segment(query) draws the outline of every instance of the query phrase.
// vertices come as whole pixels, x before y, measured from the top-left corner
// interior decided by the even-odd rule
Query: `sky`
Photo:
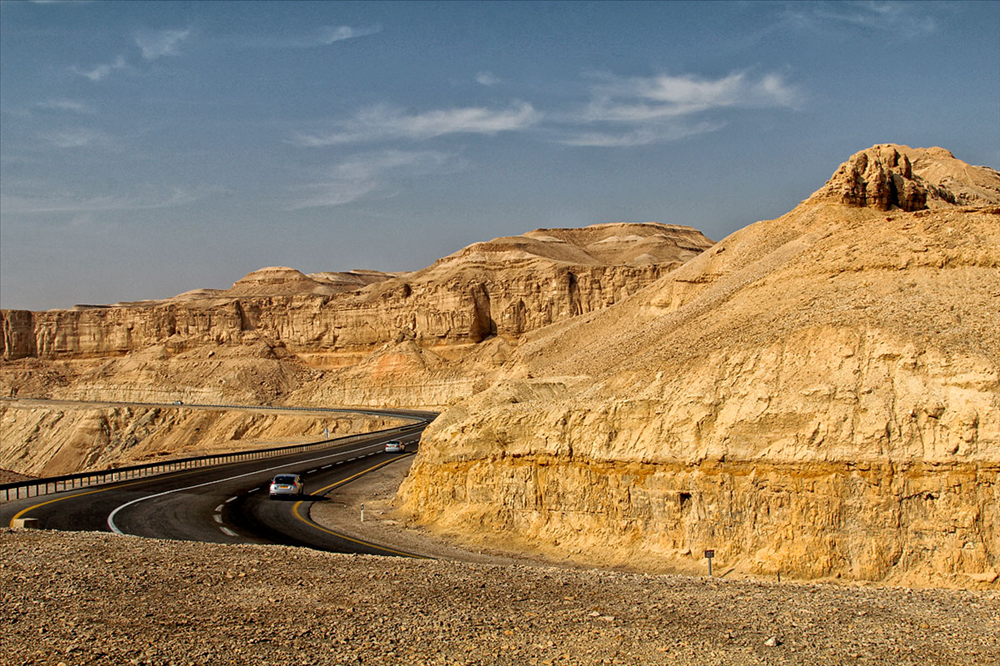
[[[0,307],[36,310],[169,297],[196,288],[226,288],[253,269],[287,265],[305,273],[359,269],[417,270],[469,244],[547,227],[576,227],[609,222],[655,222],[691,225],[716,241],[753,222],[783,215],[823,184],[849,155],[878,143],[945,147],[966,162],[1000,169],[1000,2],[523,2],[133,2],[4,0],[0,5]]]

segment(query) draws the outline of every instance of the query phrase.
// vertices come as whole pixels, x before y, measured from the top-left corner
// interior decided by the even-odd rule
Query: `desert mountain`
[[[715,549],[716,565],[752,573],[959,585],[996,580],[1000,553],[1000,173],[963,164],[943,150],[880,145],[852,156],[820,190],[786,216],[748,226],[616,306],[534,331],[512,355],[502,382],[445,412],[425,434],[417,461],[399,496],[412,517],[444,532],[502,536],[552,554],[597,562],[697,571],[704,549]]]
[[[203,290],[163,301],[45,312],[4,311],[1,380],[4,395],[127,400],[449,407],[425,434],[417,461],[398,499],[410,519],[472,541],[514,543],[572,560],[672,571],[703,571],[702,552],[714,548],[717,567],[755,574],[958,586],[997,585],[1000,561],[1000,173],[965,164],[943,149],[880,145],[854,155],[813,195],[785,216],[747,226],[715,245],[692,228],[652,224],[613,224],[575,229],[545,229],[470,246],[412,274],[303,274],[287,267],[257,270],[227,290]],[[24,443],[52,420],[0,406],[6,448]],[[81,446],[71,428],[93,429],[97,421],[63,416],[55,440]],[[102,428],[141,432],[129,414],[105,416]],[[201,430],[242,432],[248,426],[228,422]],[[98,453],[76,451],[63,459],[104,460]]]
[[[358,290],[368,285],[388,279],[398,274],[392,274],[372,271],[324,272],[306,275],[295,269],[287,267],[266,267],[250,273],[239,280],[228,290],[199,289],[183,293],[169,300],[174,301],[187,301],[199,299],[220,299],[253,296],[264,297],[273,296],[316,295],[320,296]]]
[[[646,286],[713,244],[693,228],[655,224],[609,224],[579,229],[552,229],[475,244],[415,273],[388,274],[369,271],[305,274],[291,268],[273,267],[251,272],[227,290],[196,290],[171,299],[43,312],[2,311],[3,340],[0,379],[4,396],[155,402],[327,405],[442,406],[486,388],[526,332],[608,306]],[[33,461],[15,471],[75,472],[73,465],[106,462],[104,451],[89,450],[60,454],[58,446],[36,447],[40,423],[51,424],[48,440],[78,446],[94,423],[104,423],[105,430],[137,430],[118,415],[67,413],[26,417],[3,406],[4,460]],[[243,443],[225,434],[236,428],[230,424],[211,428],[200,422],[198,439],[215,432],[237,447]],[[51,458],[65,462],[63,467],[46,462]]]

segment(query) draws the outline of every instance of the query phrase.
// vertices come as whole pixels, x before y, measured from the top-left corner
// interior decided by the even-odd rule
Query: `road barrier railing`
[[[167,460],[152,463],[22,481],[13,483],[0,484],[0,495],[6,501],[119,482],[125,480],[149,477],[187,469],[269,458],[312,450],[349,444],[373,437],[403,435],[422,430],[431,418],[423,418],[417,423],[397,427],[294,445],[234,452]],[[310,411],[335,411],[342,412],[363,410],[339,410],[316,408],[301,408]],[[386,412],[377,412],[383,416],[391,416]],[[211,407],[226,408],[221,405],[212,405]],[[246,409],[257,409],[248,407],[240,407]]]

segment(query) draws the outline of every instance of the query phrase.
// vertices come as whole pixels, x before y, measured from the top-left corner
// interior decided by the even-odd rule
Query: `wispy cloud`
[[[383,28],[379,25],[363,27],[339,26],[321,26],[306,34],[290,36],[269,36],[261,38],[240,39],[240,43],[245,46],[271,48],[295,48],[302,49],[323,47],[342,41],[359,38],[380,33]]]
[[[509,108],[497,110],[480,107],[472,107],[436,110],[418,114],[406,114],[399,110],[384,106],[378,106],[360,112],[353,119],[339,123],[340,130],[328,133],[316,134],[298,133],[292,141],[302,146],[317,147],[358,142],[394,139],[422,140],[453,134],[472,134],[493,135],[502,132],[523,130],[537,123],[543,117],[530,104],[521,102]]]
[[[296,200],[287,207],[291,210],[344,205],[356,201],[376,192],[383,191],[394,179],[453,171],[461,166],[454,155],[433,151],[383,151],[356,155],[346,159],[328,169],[315,181],[291,188],[296,194]]]
[[[51,100],[36,104],[37,108],[48,110],[64,111],[81,114],[92,115],[96,113],[95,109],[89,105],[78,101],[65,99],[59,99],[57,100]]]
[[[69,128],[43,134],[41,138],[56,148],[72,149],[77,148],[112,147],[116,145],[115,139],[98,130],[87,128]]]
[[[178,46],[192,34],[190,29],[178,30],[146,31],[139,32],[135,37],[135,43],[141,50],[143,59],[150,61],[166,56],[180,56]]]
[[[503,82],[501,79],[489,71],[484,71],[476,74],[475,80],[480,84],[488,87],[497,85]]]
[[[931,33],[937,30],[937,22],[928,12],[933,5],[929,3],[895,2],[831,2],[787,3],[782,18],[786,24],[812,31],[816,31],[857,28],[875,32],[889,32],[907,37],[914,37]]]
[[[731,108],[795,107],[801,95],[779,75],[771,73],[754,79],[745,73],[735,73],[715,80],[688,75],[621,78],[606,74],[599,76],[597,82],[590,87],[591,100],[582,110],[564,118],[570,127],[562,130],[557,141],[568,145],[585,146],[633,146],[679,139],[716,130],[725,125],[724,121],[699,119],[699,115],[715,110]]]
[[[678,140],[685,138],[718,130],[725,125],[724,123],[703,121],[696,123],[666,123],[636,128],[626,131],[582,131],[565,133],[556,141],[565,145],[599,147],[631,147]]]
[[[31,196],[0,194],[0,204],[5,214],[31,214],[64,212],[81,213],[102,211],[145,210],[165,208],[189,204],[203,198],[209,194],[210,190],[189,191],[178,188],[165,192],[158,188],[148,186],[131,195],[82,196],[78,194],[66,192]]]
[[[71,66],[71,71],[92,81],[97,82],[101,81],[113,72],[119,70],[125,69],[127,65],[123,56],[119,55],[112,63],[98,65],[92,68],[88,69],[78,66]]]

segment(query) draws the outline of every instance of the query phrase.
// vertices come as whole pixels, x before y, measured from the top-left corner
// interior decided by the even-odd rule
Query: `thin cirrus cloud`
[[[298,133],[293,138],[293,143],[309,147],[318,147],[359,142],[396,139],[423,140],[453,134],[472,134],[489,135],[526,129],[539,122],[543,116],[531,104],[520,102],[508,108],[499,110],[480,107],[471,107],[435,110],[417,114],[407,114],[388,106],[378,106],[359,112],[353,119],[341,122],[339,131],[316,134]]]
[[[384,192],[387,186],[398,178],[450,172],[462,167],[452,154],[435,151],[406,151],[388,150],[356,155],[343,160],[327,170],[313,182],[291,188],[297,199],[288,206],[288,210],[338,206],[348,204],[378,192]]]
[[[781,19],[783,24],[814,32],[860,28],[867,31],[890,33],[911,38],[936,32],[938,25],[931,13],[936,7],[931,3],[875,2],[850,3],[838,2],[812,2],[808,3],[790,3],[785,7]]]
[[[101,147],[108,148],[116,146],[116,140],[101,131],[89,128],[69,128],[52,132],[41,135],[42,139],[55,148],[68,149]]]
[[[143,60],[152,61],[167,56],[175,57],[180,55],[179,45],[191,35],[191,29],[178,30],[172,29],[159,31],[145,31],[138,33],[135,37],[135,43],[140,48]]]
[[[177,188],[167,193],[151,187],[147,187],[132,195],[116,195],[82,196],[72,193],[64,193],[29,196],[4,194],[0,195],[0,201],[5,214],[79,213],[109,211],[146,210],[165,208],[189,204],[206,196],[206,192],[193,192]]]
[[[87,115],[92,115],[96,113],[95,109],[89,105],[78,101],[65,99],[56,99],[38,103],[37,102],[36,107],[46,110],[61,111]]]
[[[331,45],[337,42],[364,37],[382,32],[382,27],[378,25],[365,27],[337,26],[323,26],[310,33],[299,36],[283,37],[271,37],[261,40],[251,41],[250,45],[275,48],[314,48]]]
[[[799,92],[779,75],[771,73],[754,79],[745,73],[735,73],[721,78],[709,79],[687,75],[678,76],[666,75],[622,78],[603,74],[590,89],[591,100],[581,111],[562,117],[566,125],[558,130],[556,141],[567,145],[604,147],[635,146],[680,139],[717,130],[725,125],[725,121],[698,117],[710,111],[735,108],[795,107],[800,101]]]
[[[127,65],[123,56],[119,55],[112,63],[98,65],[88,69],[75,65],[70,68],[72,72],[96,82],[102,81],[109,76],[112,72],[125,69]]]

